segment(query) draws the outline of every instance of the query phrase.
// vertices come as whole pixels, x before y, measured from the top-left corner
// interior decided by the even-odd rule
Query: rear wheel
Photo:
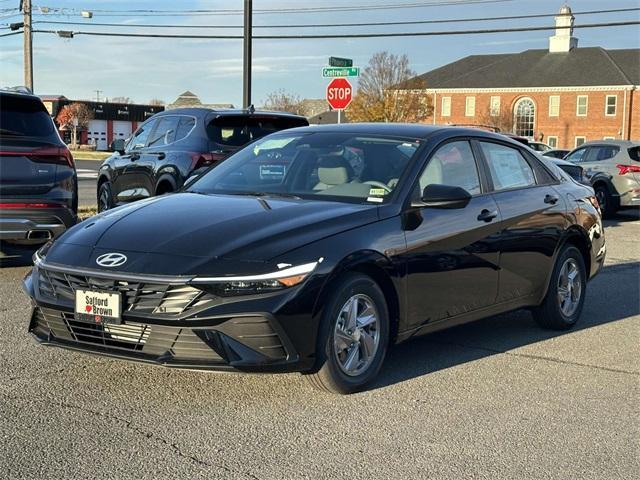
[[[384,295],[376,283],[368,276],[357,274],[349,274],[340,281],[334,289],[320,328],[317,354],[319,363],[317,372],[307,376],[311,383],[316,388],[334,393],[347,394],[361,390],[374,379],[381,367],[386,354],[389,338],[389,323],[387,306]]]
[[[616,212],[618,208],[616,201],[612,195],[610,190],[607,185],[602,183],[594,186],[595,195],[598,201],[601,210],[604,217],[609,217],[613,216]]]
[[[114,207],[114,203],[111,184],[109,181],[106,181],[100,185],[98,192],[98,212],[102,212],[110,209]]]
[[[567,246],[559,255],[553,271],[547,294],[541,305],[533,309],[533,316],[537,323],[543,327],[558,330],[564,330],[572,328],[579,319],[584,303],[586,288],[586,271],[584,261],[581,253],[575,246]]]

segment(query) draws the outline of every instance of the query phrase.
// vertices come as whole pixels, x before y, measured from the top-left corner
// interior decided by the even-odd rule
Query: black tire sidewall
[[[367,276],[360,274],[348,274],[333,288],[331,299],[324,314],[321,329],[319,333],[318,352],[321,369],[326,369],[336,384],[345,392],[353,392],[361,390],[376,377],[383,363],[388,348],[390,327],[387,304],[383,293],[374,280]],[[349,298],[359,293],[366,295],[371,298],[374,302],[380,318],[379,326],[380,330],[379,346],[374,360],[367,370],[358,376],[350,376],[344,373],[339,367],[333,346],[333,334],[340,310]]]
[[[568,328],[574,325],[578,320],[581,314],[584,304],[587,284],[586,277],[586,270],[584,261],[581,253],[575,246],[567,246],[559,256],[555,266],[549,289],[547,301],[552,302],[554,313],[557,321]],[[581,284],[581,294],[578,307],[574,313],[569,318],[564,314],[561,309],[557,299],[557,284],[561,269],[564,264],[569,258],[574,259],[578,266]]]
[[[605,185],[601,185],[597,185],[594,189],[596,194],[596,198],[598,198],[598,192],[602,192],[605,200],[605,205],[600,205],[603,216],[610,216],[616,213],[616,207],[614,204],[614,200],[612,196],[609,188]],[[597,200],[601,203],[599,199]]]
[[[100,185],[98,192],[98,211],[99,213],[113,208],[113,199],[111,186],[110,182],[106,181]],[[103,202],[101,201],[103,190],[107,190],[109,199],[107,208],[101,208]]]

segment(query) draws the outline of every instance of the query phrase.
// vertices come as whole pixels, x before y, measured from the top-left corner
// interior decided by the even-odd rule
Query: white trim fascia
[[[498,88],[427,88],[422,91],[430,93],[438,92],[436,93],[508,93],[561,92],[579,92],[602,91],[628,91],[640,88],[638,85],[633,85],[619,86],[576,86],[568,87],[564,86],[552,87],[520,87]]]

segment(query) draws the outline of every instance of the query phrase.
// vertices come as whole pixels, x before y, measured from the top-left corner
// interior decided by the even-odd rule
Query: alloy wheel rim
[[[100,197],[100,203],[101,211],[107,210],[109,202],[108,201],[108,195],[105,189],[103,189],[103,190]]]
[[[380,317],[372,299],[366,295],[356,294],[347,300],[340,310],[334,329],[334,350],[338,365],[345,374],[351,376],[357,376],[366,371],[372,363],[378,350],[380,341]]]
[[[598,190],[596,193],[596,198],[602,210],[604,208],[606,204],[606,194],[602,190]]]
[[[572,316],[578,308],[582,293],[582,283],[578,266],[575,259],[569,258],[563,264],[558,278],[557,291],[557,296],[560,309],[563,314],[567,317]]]

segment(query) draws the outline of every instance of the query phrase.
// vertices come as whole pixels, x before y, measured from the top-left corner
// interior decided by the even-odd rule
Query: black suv
[[[52,119],[41,100],[23,88],[0,90],[0,241],[21,244],[39,244],[59,235],[67,228],[76,223],[78,200],[76,171],[71,153],[61,139]]]
[[[279,130],[308,125],[306,118],[281,112],[260,112],[251,110],[214,110],[206,108],[181,108],[158,113],[142,124],[128,141],[116,140],[112,143],[113,155],[104,161],[99,170],[97,189],[98,210],[103,211],[120,204],[175,191],[183,186],[186,180],[221,161],[241,147],[252,141]]]

